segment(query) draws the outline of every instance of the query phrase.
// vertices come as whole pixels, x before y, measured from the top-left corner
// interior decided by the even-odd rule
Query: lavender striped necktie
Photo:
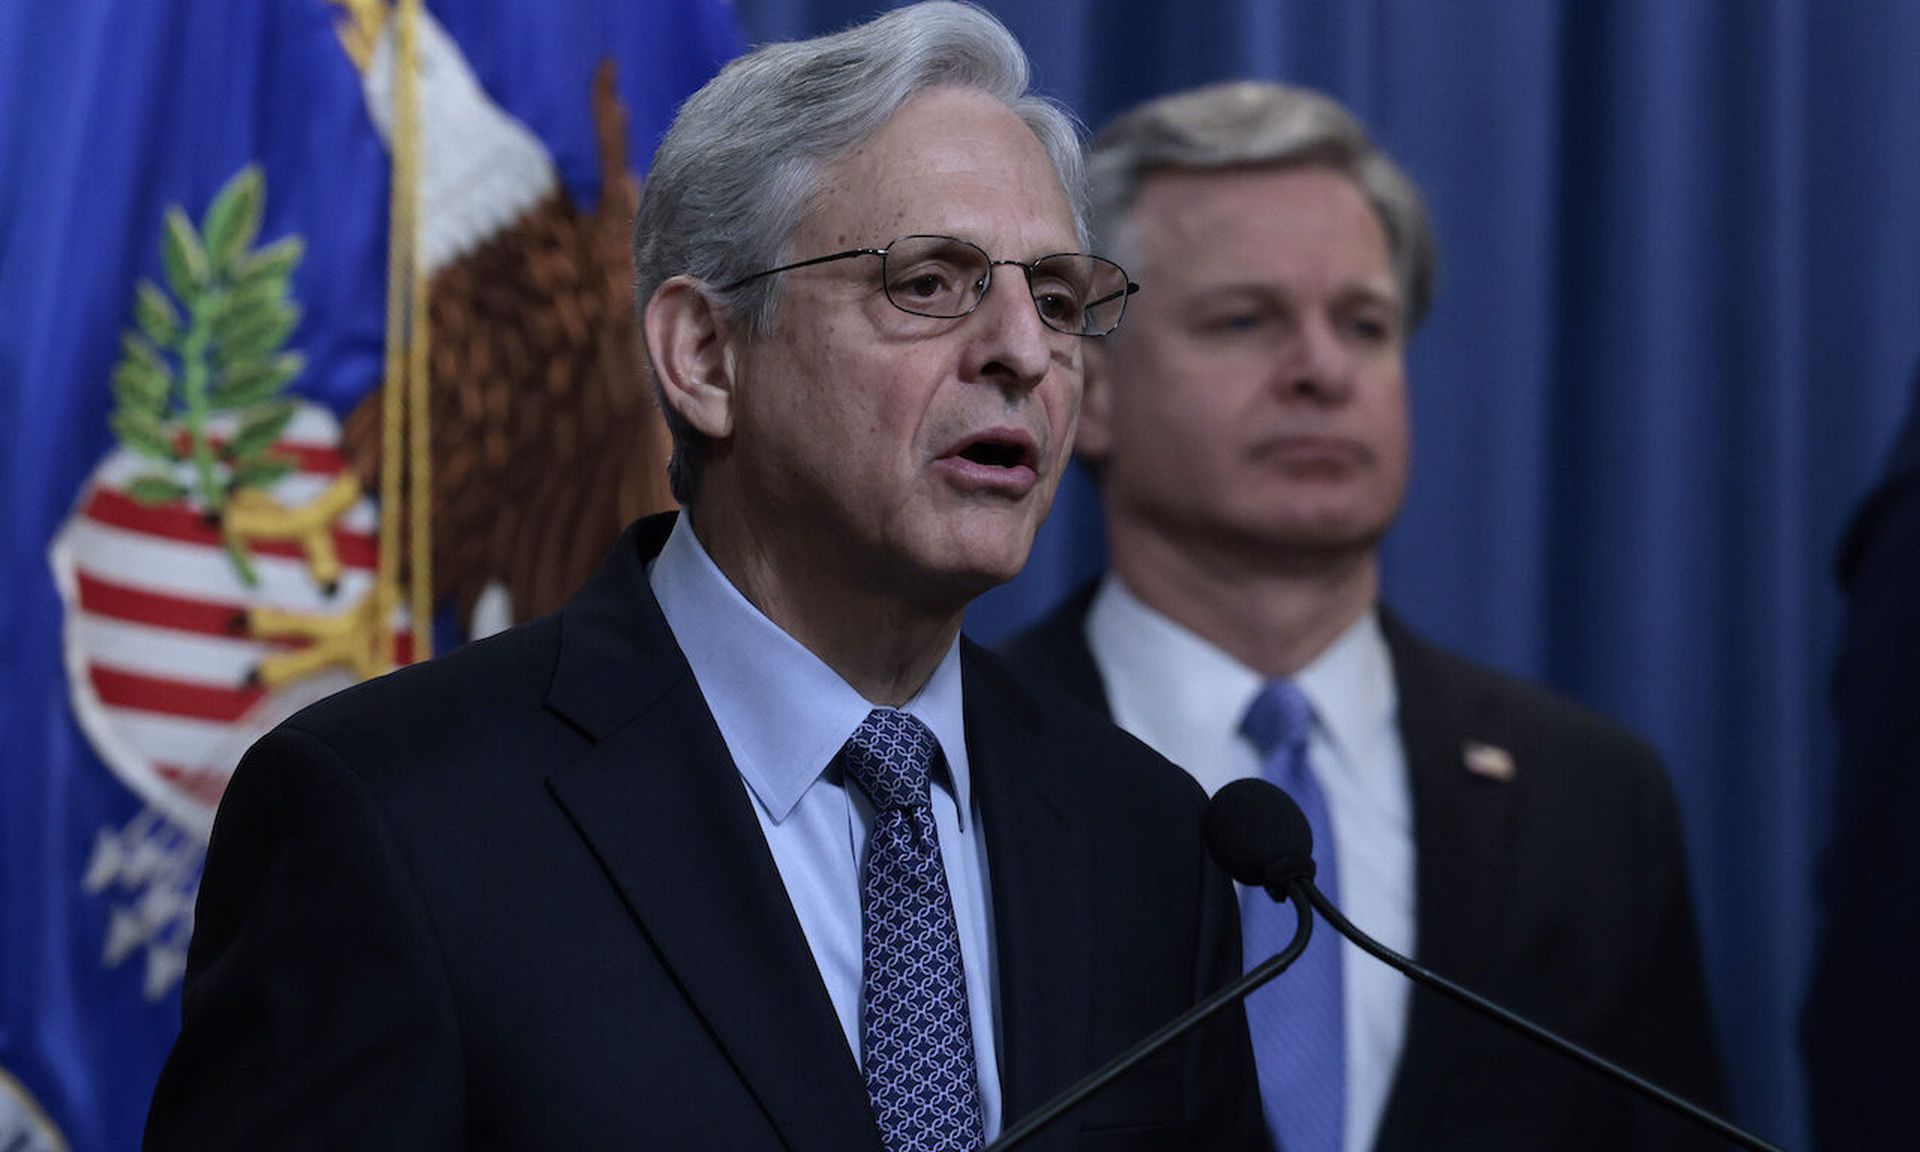
[[[1283,1152],[1342,1152],[1346,1090],[1343,995],[1338,936],[1323,924],[1317,925],[1307,949],[1289,970],[1257,992],[1246,1003],[1265,1116],[1276,1145]],[[1263,756],[1261,776],[1289,793],[1307,817],[1312,832],[1318,887],[1331,901],[1339,900],[1333,831],[1326,799],[1308,763],[1313,709],[1300,689],[1287,679],[1268,682],[1248,708],[1239,730]],[[1241,899],[1245,967],[1250,970],[1283,948],[1295,932],[1295,913],[1257,888],[1248,888]]]
[[[863,1070],[872,1108],[886,1152],[970,1152],[983,1142],[984,1123],[959,937],[930,804],[930,773],[940,750],[936,739],[919,719],[902,710],[875,708],[848,741],[843,754],[848,771],[877,807],[862,878],[863,949],[862,1038]]]

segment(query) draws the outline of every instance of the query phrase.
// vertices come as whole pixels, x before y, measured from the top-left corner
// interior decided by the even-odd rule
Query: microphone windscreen
[[[1215,861],[1237,881],[1251,886],[1274,887],[1295,879],[1309,879],[1314,875],[1312,831],[1301,809],[1287,793],[1270,782],[1255,778],[1244,778],[1231,782],[1219,790],[1207,805],[1204,818],[1205,837]]]

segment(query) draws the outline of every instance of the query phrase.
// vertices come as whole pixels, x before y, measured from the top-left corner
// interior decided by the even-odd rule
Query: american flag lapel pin
[[[1510,782],[1515,776],[1517,769],[1513,756],[1505,749],[1494,745],[1467,740],[1463,746],[1463,762],[1468,771],[1476,775],[1499,782]]]

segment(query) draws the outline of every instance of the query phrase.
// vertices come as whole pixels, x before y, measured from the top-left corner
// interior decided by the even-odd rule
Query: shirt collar
[[[1392,731],[1397,709],[1397,693],[1392,674],[1390,654],[1379,626],[1377,610],[1370,609],[1346,628],[1327,648],[1293,678],[1314,708],[1316,724],[1342,763],[1361,767],[1376,762],[1372,746],[1380,733]]]
[[[1115,653],[1166,708],[1165,715],[1202,731],[1238,732],[1241,720],[1266,679],[1212,643],[1137,598],[1116,575],[1108,573],[1090,610],[1089,628],[1100,627],[1107,642],[1125,648]],[[1292,678],[1313,706],[1316,727],[1346,764],[1368,763],[1374,733],[1391,726],[1397,705],[1390,658],[1375,610],[1369,610],[1347,627],[1325,650]]]
[[[776,823],[784,821],[805,793],[825,772],[856,728],[874,707],[819,658],[775,624],[746,599],[713,562],[682,513],[649,571],[650,585],[745,783]],[[901,707],[927,725],[941,745],[963,830],[969,810],[969,767],[964,738],[964,710],[958,637],[923,687]]]
[[[1130,688],[1138,698],[1152,702],[1152,727],[1165,730],[1140,734],[1147,743],[1171,757],[1181,745],[1180,732],[1236,732],[1247,706],[1263,684],[1262,677],[1208,641],[1137,598],[1116,575],[1108,573],[1089,609],[1087,632],[1132,682]]]

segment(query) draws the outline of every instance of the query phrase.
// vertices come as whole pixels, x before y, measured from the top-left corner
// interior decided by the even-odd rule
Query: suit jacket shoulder
[[[548,617],[460,647],[427,663],[409,666],[343,690],[295,713],[282,726],[305,734],[335,750],[346,765],[380,789],[436,788],[448,782],[449,773],[470,784],[477,773],[507,769],[521,762],[499,753],[502,739],[572,742],[585,746],[585,736],[545,707],[545,696],[559,648],[561,626],[558,617]]]
[[[1569,786],[1617,791],[1622,788],[1643,789],[1670,796],[1670,783],[1659,753],[1643,736],[1584,705],[1539,684],[1490,667],[1433,644],[1414,632],[1390,609],[1380,609],[1381,628],[1391,654],[1405,730],[1419,728],[1410,735],[1428,736],[1424,723],[1444,719],[1470,738],[1476,736],[1491,746],[1504,749],[1516,744],[1532,749],[1550,750],[1556,755],[1541,762],[1564,775]]]
[[[1085,621],[1098,587],[1097,580],[1081,586],[1058,607],[1036,623],[1006,641],[1000,649],[1020,678],[1038,693],[1065,695],[1106,718],[1112,714],[1104,685],[1085,635]]]
[[[1382,629],[1392,655],[1415,817],[1417,954],[1435,969],[1710,1108],[1719,1104],[1719,1082],[1677,804],[1661,758],[1644,738],[1563,696],[1432,645],[1383,608]],[[1532,1045],[1419,990],[1378,1148],[1691,1147],[1697,1134],[1586,1070],[1542,1055]]]

